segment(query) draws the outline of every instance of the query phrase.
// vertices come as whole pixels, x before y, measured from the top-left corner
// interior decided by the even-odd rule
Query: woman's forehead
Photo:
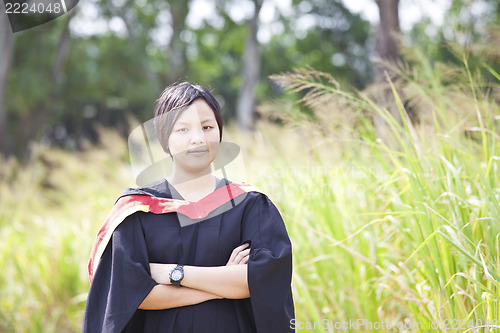
[[[203,100],[197,100],[182,112],[178,118],[176,123],[189,122],[198,122],[215,121],[216,119],[213,111],[207,103]]]

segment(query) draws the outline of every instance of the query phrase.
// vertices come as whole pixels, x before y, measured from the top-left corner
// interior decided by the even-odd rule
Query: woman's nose
[[[192,131],[191,142],[192,144],[196,144],[205,143],[205,136],[202,129],[200,128]]]

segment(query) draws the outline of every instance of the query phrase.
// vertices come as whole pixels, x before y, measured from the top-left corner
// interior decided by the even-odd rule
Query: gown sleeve
[[[113,233],[111,240],[101,258],[88,294],[83,323],[82,333],[143,331],[137,327],[141,325],[142,311],[138,311],[138,307],[156,284],[150,275],[149,262],[145,240],[140,221],[139,213],[135,213],[126,218],[116,229]]]
[[[267,196],[260,193],[255,193],[255,203],[245,211],[242,233],[242,241],[251,240],[251,247],[248,265],[248,283],[253,314],[258,333],[272,332],[274,333],[293,332],[290,321],[294,318],[294,307],[291,289],[292,267],[292,253],[291,244],[282,217],[277,209]]]

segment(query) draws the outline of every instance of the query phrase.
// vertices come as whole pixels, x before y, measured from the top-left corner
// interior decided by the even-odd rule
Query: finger
[[[246,249],[246,250],[241,251],[237,254],[236,259],[237,260],[241,260],[242,257],[247,256],[249,255],[250,251],[250,249]]]
[[[236,263],[240,263],[243,258],[247,256],[249,256],[250,250],[251,249],[247,249],[245,250],[244,250],[238,253],[238,255],[236,257],[235,261]]]
[[[245,243],[235,248],[232,252],[232,253],[228,262],[230,262],[234,261],[237,255],[243,250],[250,245],[247,243]]]
[[[240,258],[238,258],[237,263],[238,264],[243,264],[247,262],[248,262],[249,258],[249,254],[248,254],[244,256],[243,256]]]
[[[242,258],[241,259],[238,263],[238,265],[244,264],[248,263],[249,257],[250,256],[246,256]]]
[[[247,244],[242,244],[244,245],[241,245],[235,248],[232,252],[231,256],[229,260],[230,262],[235,260],[236,256],[240,253],[239,252],[243,250]]]
[[[241,251],[248,247],[249,245],[249,243],[246,243],[242,244],[235,248],[235,250]]]
[[[229,264],[234,261],[235,258],[238,253],[236,250],[237,249],[234,249],[231,254],[230,259],[229,257],[228,264]]]

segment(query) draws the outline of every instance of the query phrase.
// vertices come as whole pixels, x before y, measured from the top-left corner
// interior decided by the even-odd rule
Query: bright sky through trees
[[[451,0],[400,0],[400,25],[402,30],[405,31],[410,30],[412,26],[424,17],[429,17],[434,25],[439,26],[443,24],[445,13],[451,4]],[[379,19],[379,15],[377,6],[374,0],[357,0],[355,1],[343,0],[345,6],[354,12],[361,13],[362,17],[373,23],[378,23]]]
[[[407,31],[423,17],[429,17],[434,25],[443,25],[444,14],[450,5],[451,0],[401,0],[400,9],[400,23],[403,31]],[[73,32],[82,35],[88,35],[101,34],[109,29],[119,34],[124,32],[125,27],[118,17],[106,23],[103,19],[98,19],[98,11],[92,1],[79,3],[81,12],[71,25]],[[280,33],[282,28],[276,19],[278,14],[287,16],[292,14],[291,0],[266,0],[260,13],[261,27],[259,34],[260,42],[266,43],[274,33]],[[210,0],[195,0],[191,2],[187,22],[188,26],[198,30],[205,22],[217,27],[224,23],[222,18],[218,16],[215,3]],[[353,1],[343,0],[345,6],[354,12],[360,13],[362,17],[373,23],[378,23],[378,10],[375,0],[359,0]],[[249,18],[252,10],[252,2],[244,0],[227,5],[228,13],[237,23]],[[306,15],[300,21],[300,30],[305,30],[314,24],[313,18]],[[306,1],[300,4],[306,11],[307,3]],[[165,38],[158,38],[159,41]]]

